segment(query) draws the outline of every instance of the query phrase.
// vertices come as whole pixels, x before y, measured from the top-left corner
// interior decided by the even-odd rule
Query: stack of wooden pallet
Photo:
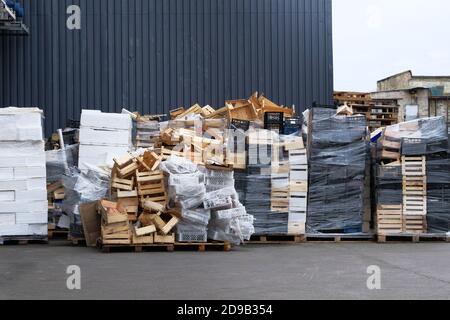
[[[409,233],[426,233],[427,229],[426,221],[427,207],[427,189],[426,166],[426,156],[402,156],[402,163],[403,185],[403,208],[404,232]]]

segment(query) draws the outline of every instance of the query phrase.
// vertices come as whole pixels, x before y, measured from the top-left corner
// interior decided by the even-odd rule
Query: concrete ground
[[[0,299],[239,299],[450,299],[450,245],[437,243],[415,244],[408,243],[396,244],[355,243],[333,244],[323,243],[303,244],[295,246],[246,246],[235,249],[231,252],[180,252],[118,253],[104,254],[94,249],[68,246],[63,242],[54,242],[50,245],[0,246]],[[78,265],[81,269],[81,291],[71,291],[66,288],[66,270],[69,265]],[[372,265],[380,267],[382,289],[369,291],[366,284],[368,277],[367,268]]]

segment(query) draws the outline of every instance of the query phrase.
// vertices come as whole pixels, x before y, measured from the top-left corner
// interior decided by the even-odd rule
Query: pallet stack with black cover
[[[395,236],[410,237],[415,240],[426,235],[431,236],[436,233],[444,234],[449,231],[450,217],[450,209],[448,205],[448,182],[449,172],[447,127],[443,117],[416,120],[387,127],[378,142],[379,157],[377,187],[377,229],[380,241],[383,242]],[[400,146],[398,152],[400,160],[390,161],[385,157],[384,147],[387,140]]]
[[[364,217],[364,195],[366,168],[368,148],[366,120],[364,116],[336,116],[336,109],[321,108],[316,107],[306,112],[308,133],[309,161],[309,196],[307,222],[308,233],[317,234],[346,234],[362,232]]]
[[[252,240],[261,243],[276,241],[289,242],[293,241],[300,242],[304,239],[305,231],[307,200],[307,164],[306,151],[301,137],[295,135],[289,136],[278,135],[279,129],[272,130],[252,129],[248,133],[248,155],[246,171],[236,171],[236,187],[247,210],[255,216],[255,235]]]

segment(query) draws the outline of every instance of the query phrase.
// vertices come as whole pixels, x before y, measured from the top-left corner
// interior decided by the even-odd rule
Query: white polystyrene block
[[[4,213],[27,212],[42,212],[48,210],[48,202],[46,201],[38,201],[28,202],[20,201],[16,201],[14,202],[1,202],[0,205],[0,213]]]
[[[15,197],[16,201],[45,201],[47,198],[47,192],[44,188],[40,190],[35,190],[19,191],[15,191]]]
[[[29,225],[27,224],[16,224],[14,225],[0,225],[0,236],[25,236],[30,235]]]
[[[42,156],[43,154],[45,160],[45,145],[43,141],[30,141],[16,142],[18,141],[10,142],[0,141],[0,158],[10,157],[25,158],[29,156],[35,157],[36,156]],[[14,166],[14,164],[12,163],[9,165]]]
[[[0,168],[9,168],[13,166],[16,167],[37,167],[45,165],[45,153],[41,153],[43,154],[35,155],[27,155],[22,157],[16,156],[2,156],[0,153]]]
[[[132,127],[132,120],[130,116],[126,114],[104,113],[97,110],[82,110],[81,119],[80,123],[82,128],[85,127],[97,128],[114,129],[130,130]]]
[[[6,226],[15,225],[16,223],[16,215],[13,213],[2,213],[4,214],[0,214],[0,226]]]
[[[80,131],[80,143],[84,145],[91,145],[122,146],[129,146],[131,141],[131,131],[127,130],[110,130],[102,129],[82,128]]]
[[[30,235],[33,235],[44,236],[48,235],[48,227],[47,223],[43,224],[30,224],[29,227],[29,231]]]
[[[45,210],[45,212],[22,213],[16,213],[15,217],[17,225],[18,224],[40,224],[47,223],[48,218],[48,214]]]
[[[25,179],[40,178],[46,178],[46,167],[44,166],[41,167],[35,166],[31,167],[16,167],[13,169],[14,173],[14,176],[13,174],[15,180]]]
[[[0,191],[0,203],[6,201],[15,201],[16,197],[16,195],[15,191]]]
[[[29,179],[23,180],[18,180],[0,181],[0,191],[18,191],[41,190],[46,190],[46,179],[44,178],[33,178]]]
[[[14,168],[0,168],[0,181],[2,180],[6,181],[9,180],[13,180],[14,178]]]

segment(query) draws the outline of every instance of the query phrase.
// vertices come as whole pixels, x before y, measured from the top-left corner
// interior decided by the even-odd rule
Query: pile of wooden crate
[[[180,214],[175,210],[166,210],[168,199],[165,183],[165,177],[162,171],[158,170],[163,157],[152,151],[147,151],[142,155],[136,155],[128,154],[119,159],[114,159],[115,164],[112,172],[111,193],[112,199],[116,199],[118,205],[123,213],[127,215],[127,219],[128,223],[137,224],[138,228],[133,229],[131,240],[133,244],[174,243],[175,239],[175,235],[172,231],[179,221]]]

